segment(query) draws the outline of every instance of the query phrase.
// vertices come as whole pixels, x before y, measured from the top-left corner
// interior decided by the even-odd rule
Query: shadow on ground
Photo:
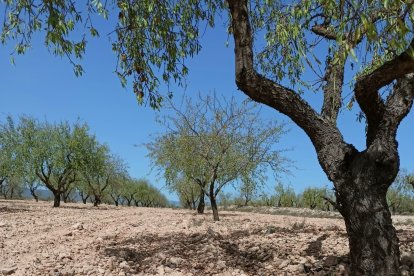
[[[222,272],[229,268],[242,270],[249,275],[279,275],[281,270],[275,264],[274,258],[286,260],[292,255],[291,247],[281,244],[264,241],[251,236],[262,236],[272,234],[277,237],[286,237],[293,241],[300,231],[277,227],[267,227],[265,228],[241,231],[235,231],[227,235],[222,235],[209,228],[206,232],[193,234],[177,233],[162,236],[147,234],[120,241],[111,241],[105,246],[100,249],[102,254],[107,257],[113,257],[119,262],[125,261],[129,263],[132,269],[132,273],[142,272],[149,273],[156,273],[156,268],[161,265],[198,275],[210,275]],[[307,243],[307,249],[294,257],[307,256],[315,256],[316,262],[303,264],[303,273],[310,274],[326,275],[335,270],[338,263],[348,262],[347,256],[328,256],[321,254],[322,242],[335,232],[319,235],[315,233],[315,239]],[[303,232],[310,232],[303,228]]]

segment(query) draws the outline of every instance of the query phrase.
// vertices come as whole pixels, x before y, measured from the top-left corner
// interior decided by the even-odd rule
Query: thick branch
[[[326,83],[323,88],[324,92],[324,98],[323,105],[321,113],[323,117],[332,122],[336,123],[337,118],[342,102],[341,96],[343,84],[344,76],[344,68],[346,59],[346,55],[341,54],[346,50],[341,47],[333,56],[335,58],[329,58],[326,69],[325,78]],[[339,58],[335,59],[336,55]]]
[[[358,78],[355,87],[355,96],[359,105],[366,116],[368,125],[367,142],[367,146],[369,146],[373,140],[375,136],[385,108],[384,102],[379,94],[379,90],[383,87],[392,83],[394,80],[399,79],[410,73],[414,73],[414,59],[409,55],[408,51],[414,47],[414,39],[410,45],[410,49],[395,58],[385,63],[371,73]]]
[[[304,130],[311,139],[317,150],[326,145],[320,142],[326,139],[326,135],[337,138],[342,137],[336,127],[317,114],[314,109],[307,104],[297,93],[270,80],[258,74],[254,68],[253,61],[253,41],[248,14],[247,1],[228,0],[230,11],[232,15],[232,26],[235,43],[236,67],[236,84],[244,93],[257,102],[263,103],[275,109],[291,118],[296,124]],[[330,134],[325,130],[330,129]]]
[[[329,29],[325,26],[323,25],[314,25],[313,27],[312,25],[311,31],[317,35],[321,36],[329,40],[336,40],[337,38],[337,36],[334,31]]]
[[[398,127],[400,123],[403,119],[409,112],[411,108],[413,103],[414,93],[414,72],[413,74],[409,74],[402,78],[398,80],[393,90],[393,93],[389,97],[386,103],[384,112],[383,117],[379,125],[377,135],[375,140],[386,139],[394,142]]]
[[[232,18],[232,27],[235,44],[236,72],[236,84],[246,95],[256,101],[267,105],[286,115],[294,121],[297,125],[303,129],[310,138],[317,152],[319,161],[331,181],[335,180],[337,173],[334,168],[340,168],[340,163],[344,160],[346,155],[350,154],[357,150],[353,147],[345,143],[342,136],[335,124],[317,114],[313,108],[307,103],[295,92],[272,81],[257,73],[254,67],[253,56],[253,40],[249,18],[247,0],[227,0],[230,10]]]

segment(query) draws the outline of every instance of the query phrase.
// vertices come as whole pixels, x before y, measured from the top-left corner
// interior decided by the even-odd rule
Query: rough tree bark
[[[54,196],[54,203],[53,207],[60,207],[61,197],[61,192],[59,190],[56,190],[52,191],[52,192]]]
[[[101,204],[101,200],[100,196],[96,195],[94,195],[94,201],[93,206],[96,207],[100,204]]]
[[[215,221],[219,221],[218,207],[217,204],[216,197],[214,189],[214,182],[210,184],[209,195],[209,197],[213,214],[213,220]]]
[[[233,36],[235,43],[236,69],[236,84],[246,95],[256,101],[267,105],[290,117],[309,137],[317,153],[319,163],[330,180],[334,183],[337,202],[332,202],[344,218],[350,246],[351,275],[399,275],[399,253],[398,240],[395,229],[392,224],[390,211],[386,202],[386,192],[398,173],[399,165],[396,136],[398,125],[411,109],[414,95],[414,59],[405,52],[384,64],[370,73],[358,78],[354,89],[356,101],[367,118],[366,150],[359,152],[352,145],[345,142],[337,126],[337,117],[339,112],[346,56],[335,64],[330,62],[327,66],[324,89],[324,101],[321,113],[317,112],[295,92],[257,73],[254,66],[253,55],[253,38],[249,21],[248,0],[227,0],[231,15]],[[378,91],[383,87],[390,84],[395,84],[388,98],[384,101]],[[336,39],[335,34],[331,36],[322,35],[327,39]],[[325,30],[319,29],[313,32],[323,34]],[[414,47],[414,39],[410,46]],[[336,51],[344,51],[340,48]]]
[[[198,207],[197,208],[197,212],[198,214],[202,214],[204,213],[205,205],[205,195],[203,190],[201,189],[199,197]]]

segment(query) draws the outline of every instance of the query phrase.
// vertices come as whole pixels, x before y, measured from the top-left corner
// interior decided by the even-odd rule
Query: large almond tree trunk
[[[371,152],[356,153],[356,155],[348,160],[349,164],[348,169],[340,173],[335,183],[337,201],[336,206],[344,218],[349,242],[351,266],[352,275],[397,275],[399,268],[399,244],[395,229],[392,224],[391,215],[386,199],[386,195],[388,188],[392,183],[398,170],[398,159],[392,158],[388,159],[389,163],[380,162],[376,162],[370,158]],[[391,157],[386,154],[379,154],[375,157]],[[341,176],[347,176],[342,180]]]
[[[406,51],[381,65],[371,72],[358,76],[354,88],[354,96],[366,119],[366,150],[357,151],[352,145],[345,142],[337,126],[337,121],[342,102],[344,71],[348,53],[339,46],[327,57],[323,89],[323,104],[320,113],[311,107],[298,93],[258,73],[255,66],[253,40],[249,16],[249,0],[227,0],[231,15],[232,29],[235,45],[235,73],[237,87],[255,101],[263,103],[287,116],[307,134],[316,150],[319,163],[330,180],[334,183],[337,202],[332,202],[344,218],[349,241],[351,266],[351,275],[399,275],[400,256],[397,236],[386,201],[386,192],[398,173],[399,168],[396,135],[399,124],[411,109],[414,96],[414,58]],[[393,86],[386,100],[380,95],[380,89],[388,85]],[[414,39],[409,47],[414,48]],[[333,61],[333,54],[339,58]],[[349,45],[354,46],[352,40]]]

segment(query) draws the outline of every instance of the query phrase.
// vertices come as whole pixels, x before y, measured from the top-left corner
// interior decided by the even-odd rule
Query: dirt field
[[[348,265],[346,236],[343,223],[340,219],[328,218],[307,218],[246,212],[221,212],[221,222],[212,222],[211,213],[197,215],[191,211],[183,210],[104,206],[95,208],[90,205],[76,204],[65,204],[60,208],[52,208],[50,202],[14,201],[0,201],[0,274],[27,275],[211,275],[347,275]],[[414,274],[414,241],[414,217],[393,217],[398,230],[406,275]]]

